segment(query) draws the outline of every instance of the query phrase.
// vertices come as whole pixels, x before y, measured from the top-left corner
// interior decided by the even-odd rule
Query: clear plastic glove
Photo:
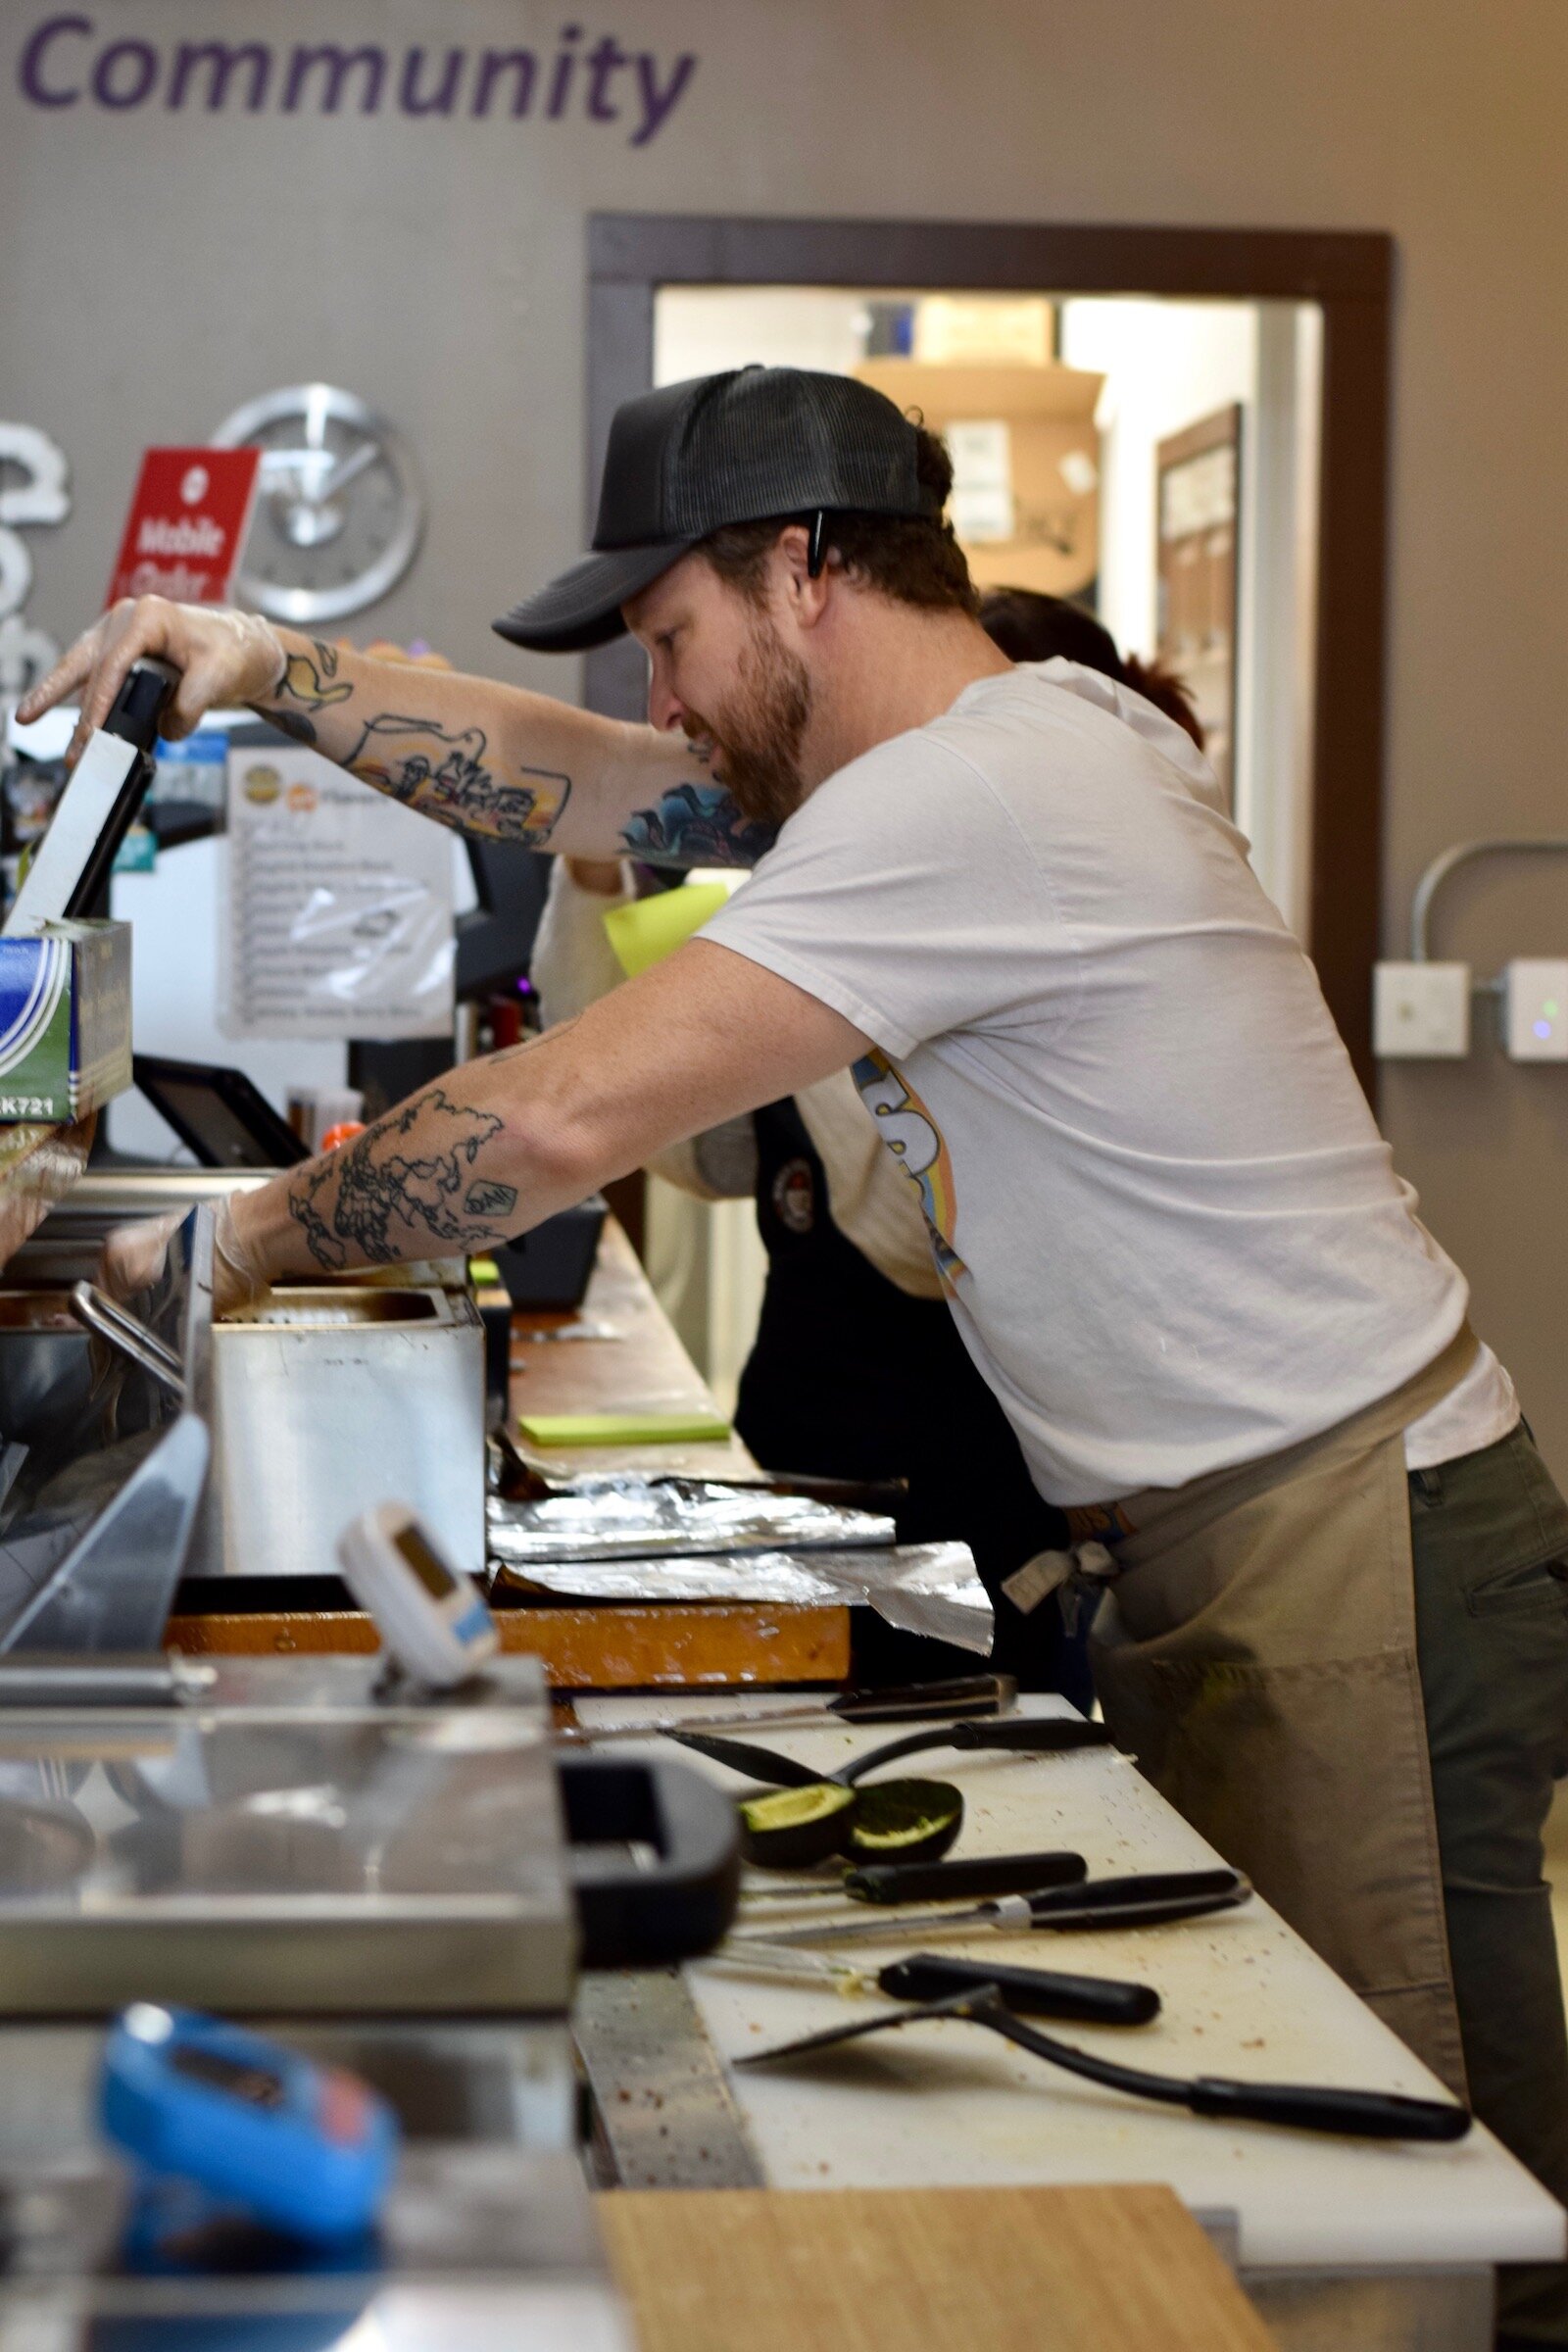
[[[268,1296],[270,1279],[258,1251],[243,1243],[237,1231],[232,1205],[232,1195],[219,1200],[215,1213],[214,1279],[215,1315],[221,1317]]]
[[[164,1272],[169,1244],[188,1212],[177,1210],[114,1229],[106,1240],[98,1273],[102,1288],[121,1302],[128,1302],[155,1287]],[[214,1289],[215,1315],[221,1316],[266,1296],[270,1278],[256,1253],[239,1239],[229,1196],[219,1200],[215,1209]]]
[[[157,1286],[165,1267],[169,1242],[183,1220],[183,1211],[174,1211],[116,1228],[106,1238],[99,1267],[99,1286],[120,1303],[128,1303]]]
[[[81,716],[68,755],[73,760],[83,750],[92,731],[103,724],[133,662],[146,655],[165,659],[179,671],[179,683],[162,721],[162,731],[170,741],[189,734],[211,708],[251,704],[268,698],[281,681],[286,665],[285,649],[271,626],[259,616],[227,609],[179,605],[158,597],[122,600],[76,640],[49,674],[24,696],[17,714],[26,724],[71,695],[79,693]]]

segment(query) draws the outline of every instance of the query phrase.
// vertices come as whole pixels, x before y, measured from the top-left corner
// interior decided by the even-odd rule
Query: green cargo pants
[[[1568,1510],[1522,1422],[1507,1439],[1409,1479],[1418,1657],[1426,1714],[1448,1938],[1470,2093],[1475,2112],[1554,2195],[1568,2205],[1568,2038],[1548,1890],[1544,1881],[1542,1836],[1556,1774],[1568,1771]],[[1499,2298],[1501,2343],[1568,2347],[1568,2265],[1503,2271]]]

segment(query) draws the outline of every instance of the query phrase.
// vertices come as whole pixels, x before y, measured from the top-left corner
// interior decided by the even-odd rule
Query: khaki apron
[[[1111,1735],[1158,1789],[1261,1893],[1460,2098],[1467,2088],[1449,1961],[1416,1640],[1403,1431],[1459,1383],[1478,1348],[1467,1325],[1437,1360],[1394,1395],[1303,1445],[1174,1490],[1151,1490],[1111,1506],[1067,1514],[1074,1536],[1113,1547],[1090,1643],[1095,1682]]]

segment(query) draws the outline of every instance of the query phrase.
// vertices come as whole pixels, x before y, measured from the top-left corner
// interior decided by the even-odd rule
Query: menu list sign
[[[444,829],[382,796],[306,748],[232,745],[229,752],[227,808],[228,916],[220,959],[220,1026],[232,1038],[391,1040],[452,1034],[455,942],[451,837]]]

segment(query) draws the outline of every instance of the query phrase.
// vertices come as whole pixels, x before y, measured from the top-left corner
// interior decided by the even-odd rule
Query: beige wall
[[[53,538],[37,533],[36,617],[67,630],[101,595],[132,462],[146,440],[200,437],[241,397],[316,372],[378,398],[413,435],[429,474],[433,523],[418,570],[374,621],[435,637],[460,659],[562,687],[563,668],[506,653],[487,636],[489,615],[577,548],[581,518],[583,216],[596,208],[1374,226],[1397,237],[1388,937],[1400,941],[1410,882],[1436,849],[1472,831],[1553,827],[1566,793],[1558,685],[1568,621],[1568,311],[1560,283],[1568,207],[1568,12],[1559,0],[995,0],[988,8],[895,0],[614,0],[602,16],[498,0],[336,0],[306,10],[279,0],[78,0],[103,37],[320,39],[553,46],[564,21],[698,70],[662,131],[635,147],[623,123],[334,118],[27,109],[16,93],[16,53],[49,8],[8,0],[0,39],[0,411],[55,430],[74,462],[78,514]],[[1568,1376],[1557,1335],[1568,1301],[1568,1224],[1557,1217],[1568,1134],[1568,1073],[1519,1072],[1480,1052],[1466,1066],[1396,1072],[1384,1103],[1400,1163],[1422,1189],[1433,1225],[1474,1276],[1478,1323],[1508,1357],[1559,1473],[1568,1474]],[[1562,879],[1506,875],[1457,890],[1445,937],[1488,969],[1503,954],[1568,947]]]

